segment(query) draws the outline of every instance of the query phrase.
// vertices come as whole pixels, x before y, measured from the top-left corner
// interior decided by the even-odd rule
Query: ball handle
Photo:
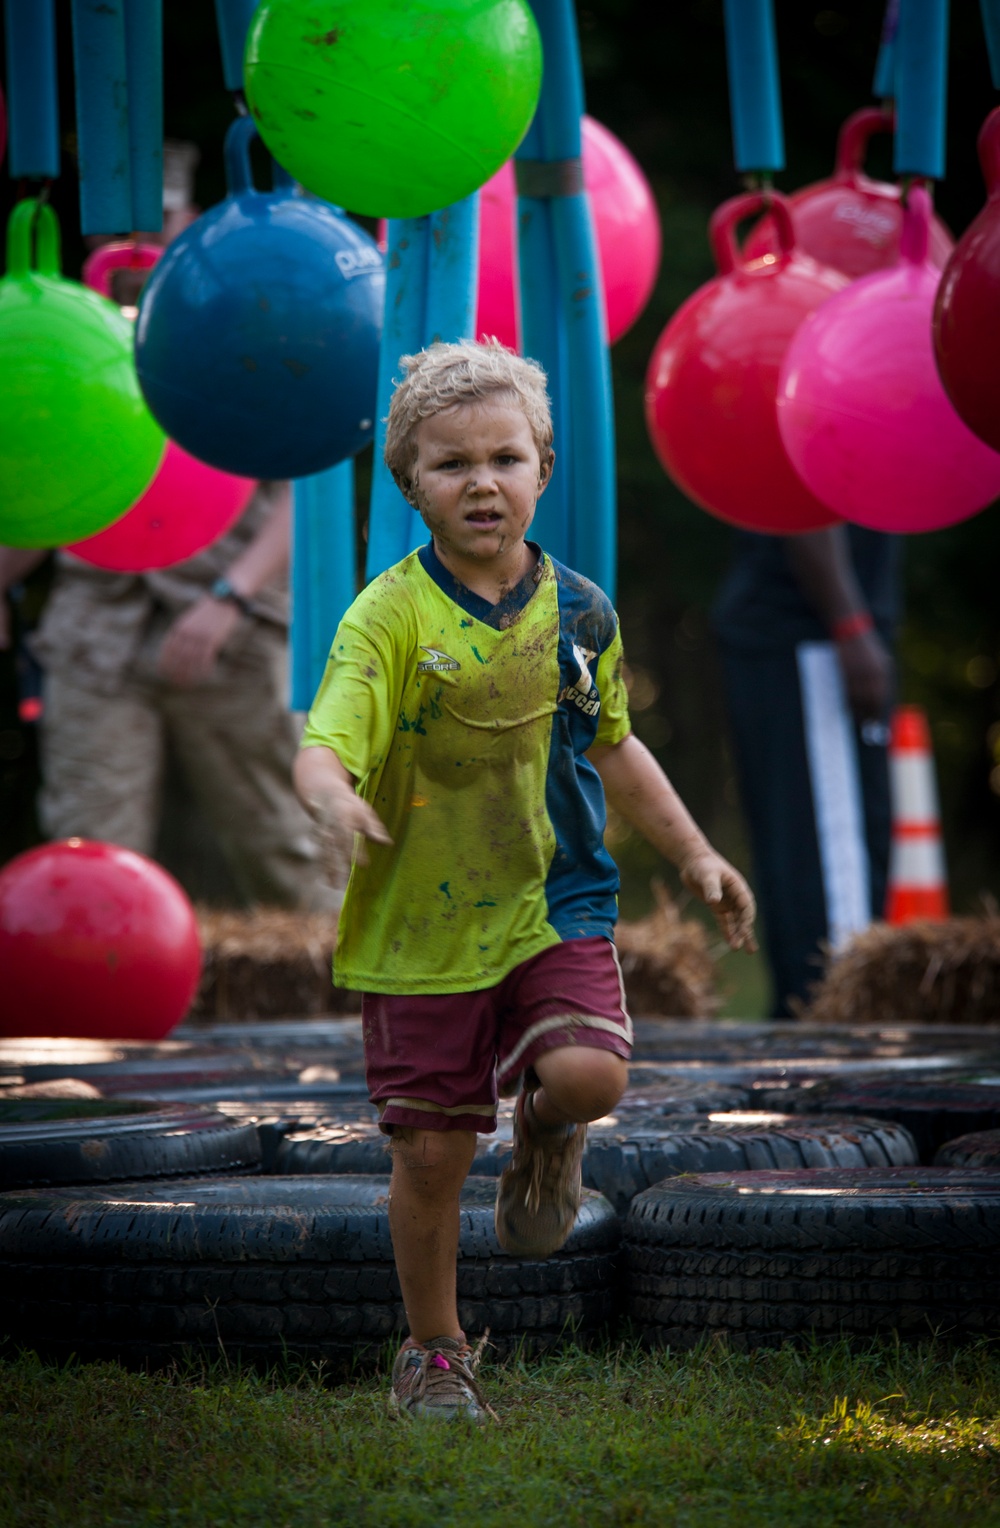
[[[236,118],[229,126],[224,140],[224,154],[227,186],[229,195],[236,196],[255,190],[250,155],[251,144],[259,135],[253,119],[249,115]]]
[[[903,262],[919,266],[927,262],[931,214],[931,200],[928,191],[921,185],[912,185],[909,190],[904,207],[903,223],[900,241],[900,257]]]
[[[774,221],[782,263],[791,256],[795,248],[795,237],[791,214],[787,201],[779,192],[749,192],[732,198],[721,204],[712,215],[709,224],[709,240],[719,274],[727,275],[746,264],[741,257],[736,238],[736,228],[739,223],[763,210],[769,212]]]
[[[7,271],[9,276],[22,277],[34,271],[42,275],[58,277],[61,273],[59,221],[54,210],[49,203],[30,198],[17,203],[11,214],[7,226]]]
[[[83,265],[81,274],[84,283],[105,297],[111,298],[111,276],[113,272],[124,268],[146,270],[154,265],[162,252],[157,246],[126,241],[117,241],[100,247],[89,255]]]
[[[839,183],[856,184],[871,138],[879,132],[893,132],[895,125],[895,112],[877,107],[865,107],[855,112],[845,120],[838,135],[833,178]]]

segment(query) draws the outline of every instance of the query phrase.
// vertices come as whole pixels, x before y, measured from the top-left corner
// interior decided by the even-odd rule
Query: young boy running
[[[512,1161],[499,1182],[495,1218],[499,1243],[515,1257],[544,1257],[563,1245],[579,1209],[586,1124],[612,1110],[625,1088],[632,1035],[615,948],[618,874],[604,846],[605,798],[679,869],[684,884],[712,908],[730,945],[753,950],[754,901],[742,877],[708,845],[652,756],[630,731],[617,618],[598,587],[550,558],[525,536],[553,469],[552,428],[543,371],[497,344],[437,344],[401,362],[405,375],[392,397],[384,455],[395,479],[432,534],[430,543],[371,582],[340,624],[296,764],[296,788],[321,829],[332,880],[348,883],[338,933],[334,981],[362,993],[367,1082],[393,1150],[389,1222],[410,1333],[393,1367],[392,1401],[404,1416],[480,1419],[487,1410],[457,1314],[456,1285],[460,1193],[480,1133],[495,1129],[497,1092],[517,1093]]]

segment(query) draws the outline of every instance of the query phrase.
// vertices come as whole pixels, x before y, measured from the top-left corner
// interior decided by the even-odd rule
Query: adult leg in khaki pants
[[[298,744],[298,730],[284,704],[283,670],[288,655],[283,635],[262,623],[233,654],[222,652],[209,679],[193,688],[164,688],[160,702],[172,747],[205,817],[216,832],[241,893],[251,901],[321,910],[335,908],[340,901],[324,881],[310,822],[291,790],[291,768]]]
[[[160,806],[164,750],[163,722],[150,687],[130,681],[118,695],[108,696],[83,688],[77,680],[49,670],[45,683],[45,706],[41,729],[42,785],[37,806],[43,831],[51,838],[78,836],[116,843],[148,855],[152,852]]]

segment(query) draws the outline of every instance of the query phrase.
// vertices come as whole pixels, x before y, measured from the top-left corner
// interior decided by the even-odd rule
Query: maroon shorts
[[[615,945],[603,936],[562,941],[517,966],[495,987],[469,993],[404,995],[363,994],[362,1011],[367,1081],[372,1102],[378,1106],[383,1131],[395,1126],[488,1133],[495,1131],[498,1091],[508,1095],[517,1089],[520,1076],[543,1052],[572,1044],[610,1051],[628,1060],[631,1053],[632,1029]]]

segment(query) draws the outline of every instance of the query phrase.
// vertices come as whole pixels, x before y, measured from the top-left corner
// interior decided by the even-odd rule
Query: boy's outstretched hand
[[[758,947],[754,936],[755,900],[746,882],[736,869],[712,849],[697,851],[677,867],[684,886],[706,904],[713,913],[723,935],[733,950],[743,949],[748,953],[756,953]]]
[[[336,890],[344,890],[354,861],[367,864],[364,840],[387,845],[393,841],[375,810],[356,794],[354,782],[331,749],[317,747],[303,750],[296,760],[294,775],[297,794],[314,821],[326,879]]]
[[[752,928],[756,910],[754,897],[741,874],[714,850],[698,828],[650,751],[631,733],[615,745],[594,745],[587,754],[601,777],[609,803],[665,857],[677,865],[683,885],[711,909],[729,946],[754,954],[758,949]]]

